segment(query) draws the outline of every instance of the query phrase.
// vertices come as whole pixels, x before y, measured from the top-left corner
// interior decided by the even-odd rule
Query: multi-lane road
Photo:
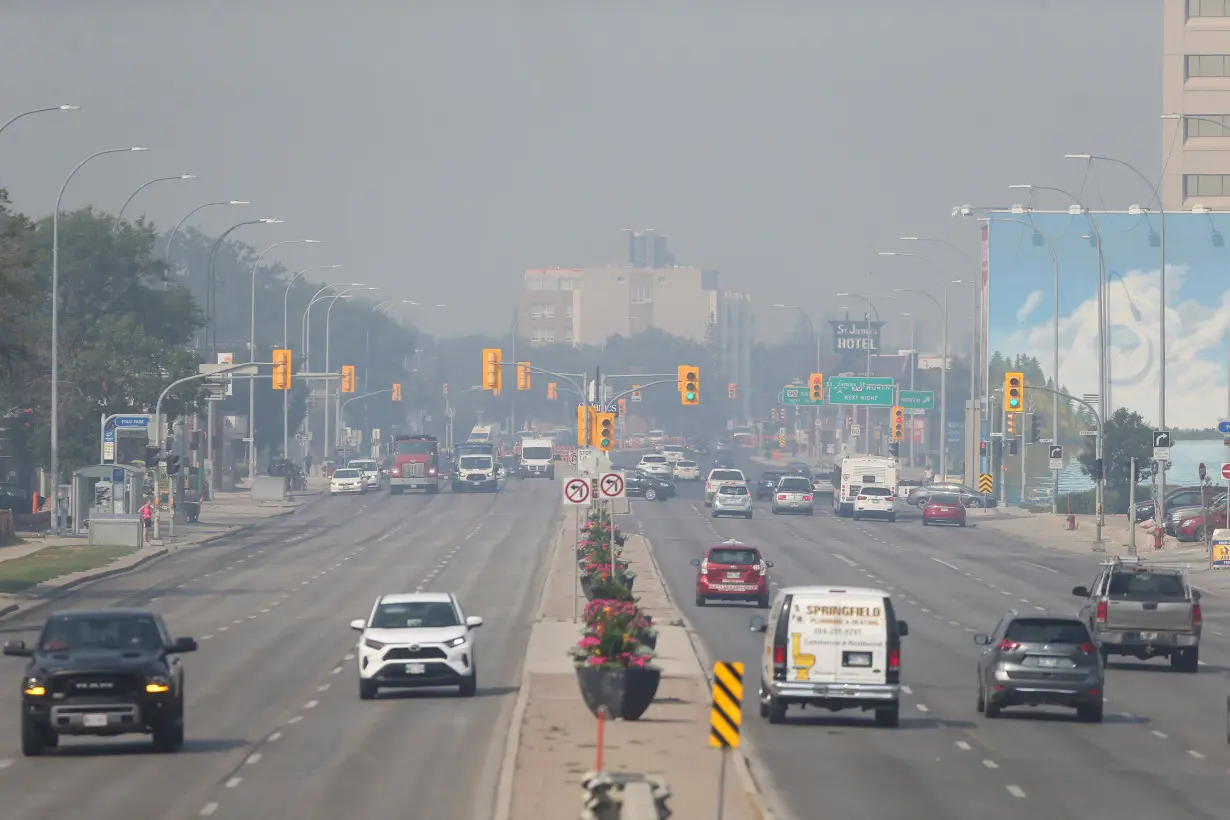
[[[674,600],[713,658],[747,662],[749,695],[754,691],[762,636],[748,632],[748,620],[758,612],[743,605],[694,606],[695,568],[688,563],[708,545],[732,538],[759,546],[775,565],[770,576],[785,585],[820,583],[881,587],[891,592],[900,617],[909,621],[911,633],[903,642],[903,681],[907,686],[900,729],[878,729],[861,714],[790,710],[786,725],[771,726],[757,717],[753,698],[745,703],[745,734],[758,771],[776,804],[798,820],[816,816],[931,819],[1039,818],[1225,817],[1230,803],[1230,750],[1226,737],[1227,670],[1230,666],[1229,608],[1218,599],[1205,597],[1205,642],[1199,675],[1172,674],[1166,661],[1110,663],[1105,722],[1085,725],[1063,710],[1016,709],[991,722],[975,712],[975,632],[990,632],[1006,611],[1073,613],[1077,605],[1070,589],[1093,580],[1097,558],[1037,549],[985,527],[953,528],[922,528],[916,513],[901,516],[896,524],[834,518],[822,504],[814,518],[773,516],[762,503],[754,520],[712,519],[700,502],[700,488],[684,485],[680,496],[663,503],[634,502],[634,525],[650,539]],[[752,478],[764,468],[742,464]]]
[[[490,817],[507,729],[550,541],[560,509],[558,482],[512,482],[498,495],[391,496],[386,493],[314,501],[290,518],[277,520],[228,541],[187,551],[129,575],[96,583],[57,603],[57,608],[74,609],[116,605],[149,606],[163,613],[175,634],[198,638],[200,652],[186,656],[187,740],[181,754],[157,755],[141,735],[102,740],[67,738],[53,756],[25,760],[19,753],[19,658],[5,658],[0,670],[0,815],[7,820],[93,820],[153,818],[435,818],[466,820]],[[418,589],[455,591],[468,612],[485,617],[478,644],[479,696],[470,700],[447,693],[383,693],[377,701],[359,701],[349,620],[366,616],[377,594]],[[47,610],[0,623],[3,638],[33,640]]]

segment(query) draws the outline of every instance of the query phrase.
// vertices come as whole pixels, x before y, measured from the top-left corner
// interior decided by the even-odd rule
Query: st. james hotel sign
[[[834,341],[833,349],[836,354],[841,355],[856,351],[876,353],[880,352],[880,335],[884,322],[878,321],[869,322],[846,319],[837,321],[831,321]]]

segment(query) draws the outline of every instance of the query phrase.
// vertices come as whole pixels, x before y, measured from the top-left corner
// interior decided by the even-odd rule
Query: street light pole
[[[75,111],[80,110],[79,106],[71,105],[60,105],[26,111],[18,114],[9,119],[0,126],[0,133],[1,133],[19,120],[26,117],[42,113],[61,111]]]
[[[196,179],[196,175],[192,174],[183,174],[183,175],[163,177],[152,179],[146,182],[133,191],[123,204],[116,216],[115,221],[116,228],[122,224],[123,213],[134,198],[142,191],[146,188],[157,183],[169,181],[176,181]]]
[[[917,370],[917,351],[915,339],[916,335],[916,321],[912,312],[900,312],[902,316],[910,318],[910,358],[911,362],[910,379],[910,390],[915,391],[915,378]],[[909,449],[910,467],[915,468],[915,446],[914,423],[915,417],[911,416]]]
[[[376,290],[380,288],[369,286],[364,288],[354,287],[348,288],[331,297],[327,297],[330,301],[326,314],[325,340],[326,346],[326,352],[325,373],[330,372],[331,365],[330,348],[331,336],[330,331],[331,313],[338,300],[342,298],[348,298],[352,291],[357,289],[370,290]],[[324,426],[324,446],[327,448],[331,446],[329,435],[329,411],[328,380],[326,380],[326,392]],[[338,438],[340,442],[340,422],[337,426],[338,430]],[[340,383],[338,389],[339,397],[341,390]]]
[[[889,293],[871,296],[844,292],[835,295],[843,298],[847,297],[860,299],[866,303],[870,310],[867,316],[868,340],[866,359],[866,377],[870,378],[872,374],[871,363],[871,341],[873,337],[872,314],[874,314],[876,323],[881,321],[877,310],[871,298],[890,298]],[[871,406],[866,406],[864,420],[867,428],[865,438],[866,454],[871,455]]]
[[[285,240],[274,243],[264,249],[253,262],[251,269],[250,321],[249,362],[255,362],[255,326],[256,276],[259,265],[267,253],[277,247],[289,244],[319,244],[320,240],[309,239]],[[248,429],[247,454],[249,487],[256,474],[255,417],[255,380],[251,380],[248,385],[249,398],[248,407]],[[285,312],[284,314],[284,334],[285,332]]]
[[[287,283],[284,294],[283,322],[282,345],[284,349],[289,348],[288,329],[288,307],[289,295],[296,281],[310,271],[320,269],[335,269],[343,266],[335,264],[333,265],[319,265],[305,268],[295,273]],[[283,458],[289,458],[289,439],[288,428],[289,406],[289,389],[283,391],[283,445],[282,452]]]
[[[166,244],[164,248],[164,258],[169,261],[172,243],[184,223],[192,216],[199,211],[209,207],[232,205],[245,205],[252,204],[248,201],[237,200],[210,202],[194,207],[178,221],[168,236]]]
[[[952,280],[944,283],[944,295],[943,304],[928,292],[922,290],[899,288],[894,290],[901,292],[924,296],[932,302],[941,313],[942,319],[942,346],[941,355],[942,361],[940,391],[940,455],[940,468],[939,472],[942,478],[947,475],[946,447],[947,435],[947,402],[946,375],[948,367],[948,285],[953,284],[961,284],[964,280]]]
[[[816,347],[815,368],[814,373],[821,373],[821,344],[820,337],[810,316],[804,308],[795,304],[773,304],[773,308],[795,310],[801,314],[807,323]],[[819,459],[820,454],[818,436],[820,413],[820,406],[814,407],[816,423],[813,428],[811,439],[815,439],[814,446],[815,458]]]
[[[58,374],[59,368],[58,322],[59,282],[58,253],[58,226],[63,196],[73,177],[85,164],[98,157],[109,154],[148,151],[143,147],[131,147],[98,151],[88,156],[76,165],[65,179],[57,196],[53,217],[51,336],[51,383],[50,478],[52,485],[50,497],[54,500],[54,529],[57,535],[62,534],[62,506],[59,499],[59,488],[60,484],[58,438],[59,408]],[[5,128],[17,119],[7,122]]]

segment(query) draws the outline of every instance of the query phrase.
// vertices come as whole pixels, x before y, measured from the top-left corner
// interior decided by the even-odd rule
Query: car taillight
[[[763,562],[758,565],[759,573],[761,576],[765,576],[767,573],[767,565]]]
[[[1198,627],[1202,625],[1202,610],[1200,604],[1193,604],[1192,609],[1192,627]]]
[[[784,500],[786,499],[786,495],[784,494],[778,494],[777,499],[778,500]]]
[[[809,502],[813,500],[813,499],[812,495],[804,495],[803,498],[804,501],[808,501]]]
[[[786,662],[786,650],[784,646],[775,646],[773,650],[773,663],[776,665],[784,665]]]
[[[996,648],[1001,651],[1013,652],[1019,650],[1022,644],[1005,638],[998,644]]]
[[[1108,603],[1105,601],[1100,601],[1097,606],[1096,613],[1096,622],[1106,624],[1108,617]]]
[[[1090,655],[1095,655],[1099,653],[1096,645],[1089,643],[1084,643],[1079,646],[1079,650],[1084,653]]]
[[[857,500],[863,501],[861,500],[866,500],[866,497],[861,495],[857,497]]]
[[[900,669],[900,649],[891,649],[888,654],[888,669],[891,671],[896,671]]]
[[[708,565],[707,559],[702,562],[700,566],[700,570],[702,574],[707,574],[709,569],[709,565]]]

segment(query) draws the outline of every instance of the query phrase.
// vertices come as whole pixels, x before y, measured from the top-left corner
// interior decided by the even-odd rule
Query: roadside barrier
[[[672,814],[666,803],[670,796],[670,790],[663,778],[633,773],[613,773],[598,772],[588,774],[583,782],[583,809],[580,820],[667,820]]]

